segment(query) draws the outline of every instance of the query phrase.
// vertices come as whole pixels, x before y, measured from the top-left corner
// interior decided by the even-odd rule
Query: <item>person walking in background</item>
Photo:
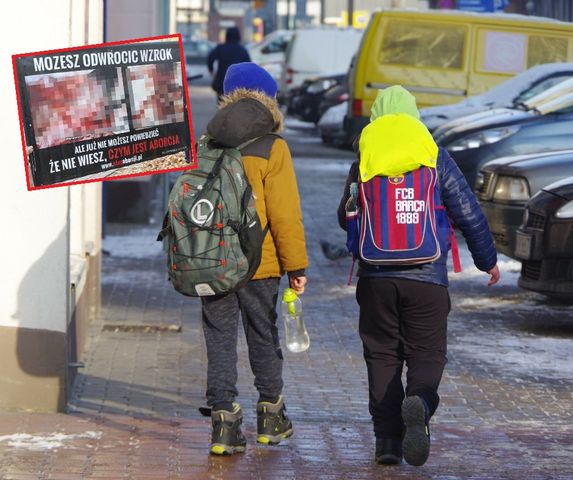
[[[426,462],[430,449],[429,421],[436,411],[439,401],[438,389],[446,362],[447,325],[450,303],[446,262],[450,239],[446,236],[440,257],[431,262],[414,265],[375,265],[360,258],[356,296],[359,307],[359,330],[368,372],[369,392],[369,408],[376,438],[375,459],[379,464],[399,464],[403,457],[411,465],[419,466]],[[426,128],[420,121],[415,98],[399,85],[379,91],[371,111],[371,123],[361,131],[358,160],[351,165],[338,211],[340,227],[347,229],[346,214],[358,182],[369,180],[364,176],[386,176],[389,183],[400,183],[406,174],[425,165],[437,174],[441,203],[448,216],[462,232],[477,268],[491,276],[488,285],[496,284],[500,278],[496,252],[487,221],[475,197],[461,172],[446,150],[437,146]],[[405,392],[401,379],[404,363],[407,367],[407,384]],[[384,220],[384,228],[389,228],[397,213]],[[408,188],[400,188],[400,198],[408,198]],[[379,205],[371,210],[376,216],[384,206]],[[438,230],[450,230],[445,219],[446,228],[438,226]],[[400,208],[406,204],[401,199]]]
[[[208,361],[207,388],[207,404],[212,407],[212,424],[211,453],[225,455],[245,451],[246,440],[241,431],[242,411],[238,403],[233,402],[237,394],[237,351],[238,319],[241,314],[248,347],[250,364],[255,378],[254,384],[259,394],[257,406],[257,442],[265,444],[277,444],[294,433],[282,396],[283,381],[282,376],[283,357],[279,342],[276,309],[280,278],[287,272],[290,286],[299,294],[303,293],[307,281],[305,273],[308,263],[298,188],[290,152],[286,142],[276,133],[283,129],[283,119],[276,100],[277,84],[267,71],[252,62],[244,62],[230,66],[224,78],[223,93],[219,109],[207,126],[207,135],[219,145],[237,147],[251,140],[247,146],[241,149],[243,165],[254,194],[256,208],[262,227],[268,229],[263,242],[261,263],[253,278],[243,287],[234,293],[219,297],[202,297],[202,314]]]
[[[209,73],[213,76],[212,89],[217,93],[218,101],[223,94],[223,82],[228,68],[233,64],[251,61],[249,54],[245,48],[240,43],[240,33],[238,27],[231,27],[226,30],[226,36],[225,43],[218,44],[209,54],[207,60],[207,65]],[[215,71],[215,62],[217,62],[217,66]]]

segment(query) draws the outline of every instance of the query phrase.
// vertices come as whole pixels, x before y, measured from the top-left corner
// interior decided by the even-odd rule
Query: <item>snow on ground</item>
[[[490,364],[490,368],[498,368],[515,379],[534,376],[541,376],[558,380],[573,380],[573,371],[570,365],[570,359],[573,352],[573,346],[570,338],[559,338],[529,334],[516,334],[508,335],[501,332],[497,335],[485,335],[481,332],[468,332],[454,342],[450,342],[449,349],[454,352],[463,354],[473,359],[477,363],[482,362]]]
[[[108,234],[107,233],[103,241],[103,249],[107,251],[112,256],[124,258],[143,259],[163,254],[161,242],[156,241],[157,236],[160,228],[155,226],[142,228],[138,226],[137,228],[122,234],[118,233]]]
[[[323,143],[322,142],[321,138],[317,137],[300,137],[295,141],[299,144],[305,144],[309,145],[310,144],[320,145]]]
[[[551,331],[560,332],[564,327],[557,324],[558,319],[573,319],[573,311],[568,304],[548,304],[546,297],[516,287],[522,263],[503,255],[498,255],[498,264],[502,278],[498,285],[493,286],[485,292],[473,289],[479,284],[485,286],[489,277],[475,267],[462,237],[458,236],[463,271],[459,274],[450,273],[450,284],[461,283],[464,287],[455,293],[452,301],[462,314],[451,319],[450,325],[452,332],[448,349],[455,355],[460,355],[470,358],[478,364],[487,364],[490,371],[499,370],[500,375],[511,377],[516,383],[527,377],[543,377],[558,380],[573,379],[573,371],[570,366],[570,360],[573,355],[573,343],[569,335],[550,335]]]
[[[45,435],[16,434],[10,435],[0,436],[0,443],[6,442],[9,447],[31,450],[35,451],[50,450],[64,447],[73,448],[71,445],[66,445],[66,443],[78,439],[98,439],[102,437],[102,432],[87,431],[81,434],[71,434],[53,433]]]
[[[351,165],[353,160],[346,160],[326,161],[322,159],[307,158],[301,159],[294,158],[295,167],[297,172],[319,172],[340,173],[347,174]]]
[[[475,267],[470,253],[466,245],[462,235],[458,232],[457,236],[459,247],[460,259],[462,266],[462,272],[456,273],[450,272],[450,282],[463,281],[475,278],[486,282],[487,275]],[[516,285],[521,271],[521,262],[512,259],[502,254],[498,254],[498,265],[501,275],[499,285]]]
[[[316,128],[316,125],[312,122],[305,122],[289,116],[285,118],[285,126],[287,129],[290,128],[298,129],[305,128],[312,129]]]

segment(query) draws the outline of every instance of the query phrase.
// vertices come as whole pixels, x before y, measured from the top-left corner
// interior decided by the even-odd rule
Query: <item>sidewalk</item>
[[[158,226],[111,225],[104,247],[111,253],[103,258],[103,315],[92,327],[86,366],[78,377],[69,414],[2,414],[0,425],[0,478],[4,480],[43,479],[263,479],[344,480],[380,478],[395,479],[573,479],[573,445],[570,338],[554,339],[544,352],[535,351],[545,341],[525,332],[519,339],[507,334],[507,327],[532,311],[550,320],[572,322],[571,309],[535,305],[536,298],[510,285],[494,292],[485,288],[486,278],[473,273],[465,255],[466,278],[452,283],[453,310],[450,319],[450,359],[441,389],[442,403],[433,422],[432,454],[424,467],[384,467],[373,464],[374,441],[367,405],[367,377],[357,330],[357,313],[353,286],[346,286],[349,261],[328,262],[320,253],[319,238],[340,242],[345,239],[337,227],[334,213],[346,166],[313,161],[297,162],[310,258],[309,285],[303,299],[305,316],[311,339],[311,349],[296,355],[285,350],[285,397],[295,430],[294,437],[277,447],[256,446],[255,394],[243,337],[239,343],[239,399],[245,413],[244,430],[249,443],[246,453],[226,459],[208,456],[210,422],[196,410],[203,403],[206,367],[198,300],[178,295],[167,282],[162,252],[156,238]],[[530,354],[530,365],[522,362]]]

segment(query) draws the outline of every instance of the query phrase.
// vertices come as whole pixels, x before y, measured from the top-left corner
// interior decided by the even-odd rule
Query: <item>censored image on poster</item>
[[[66,73],[47,74],[26,77],[26,81],[36,145],[41,149],[61,144],[130,131],[127,109],[123,100],[125,96],[123,88],[122,73],[120,68],[115,68],[108,72],[100,70],[90,70]]]
[[[162,37],[163,41],[134,41],[14,56],[14,65],[23,138],[26,173],[29,189],[146,174],[195,167],[194,143],[187,92],[182,70],[180,36],[177,41],[166,41],[174,36]]]
[[[135,128],[143,128],[163,124],[180,122],[184,120],[184,103],[181,94],[181,67],[179,63],[175,65],[149,65],[129,67],[128,71],[132,116]]]

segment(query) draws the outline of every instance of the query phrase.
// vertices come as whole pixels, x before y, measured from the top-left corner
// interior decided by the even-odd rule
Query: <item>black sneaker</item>
[[[233,411],[221,410],[211,411],[212,427],[212,432],[210,453],[216,455],[231,455],[235,453],[245,452],[246,440],[241,431],[242,415],[242,411],[238,403],[233,403]]]
[[[387,465],[393,465],[400,464],[402,460],[402,445],[400,440],[396,439],[376,438],[375,460],[378,464]]]
[[[428,458],[430,450],[430,442],[429,415],[428,408],[424,400],[418,396],[410,396],[405,399],[402,405],[402,416],[405,426],[405,435],[402,444],[404,458],[408,464],[415,466],[420,466],[424,464]]]
[[[257,443],[276,445],[293,434],[293,430],[291,422],[286,414],[286,408],[281,395],[276,403],[264,402],[257,402]]]

